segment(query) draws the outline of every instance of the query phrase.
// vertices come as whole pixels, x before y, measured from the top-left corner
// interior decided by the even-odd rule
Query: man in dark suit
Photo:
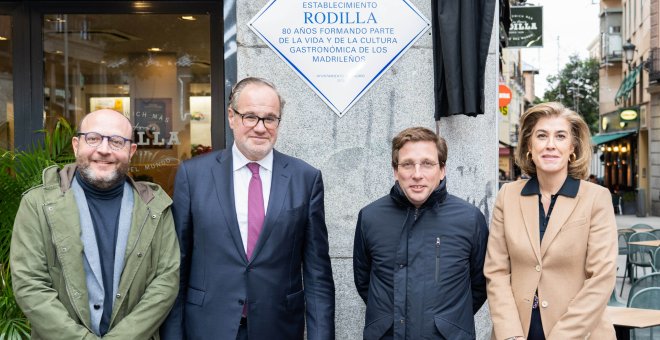
[[[173,212],[182,255],[180,291],[170,316],[161,329],[163,339],[302,339],[306,320],[307,339],[334,339],[334,285],[328,251],[327,231],[324,219],[324,192],[321,172],[301,160],[283,154],[273,149],[276,140],[284,102],[272,83],[260,78],[246,78],[235,84],[229,99],[229,122],[235,141],[232,148],[197,157],[182,163],[176,175]]]

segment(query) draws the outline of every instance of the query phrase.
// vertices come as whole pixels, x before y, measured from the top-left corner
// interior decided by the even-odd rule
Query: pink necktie
[[[248,222],[247,255],[248,260],[250,260],[263,226],[265,214],[264,209],[263,194],[262,183],[259,174],[259,169],[260,167],[258,163],[250,163],[246,165],[252,173],[252,176],[249,183],[248,200]]]

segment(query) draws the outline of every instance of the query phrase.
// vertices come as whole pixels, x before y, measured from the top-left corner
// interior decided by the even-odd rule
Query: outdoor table
[[[618,233],[626,233],[645,232],[650,232],[655,229],[649,228],[635,228],[637,229],[629,228],[620,228],[622,229],[617,229]]]
[[[646,328],[660,325],[660,310],[656,310],[621,307],[614,307],[608,306],[606,312],[615,326],[616,336],[618,340],[630,340],[630,330],[634,328]]]
[[[640,241],[630,242],[627,244],[634,245],[642,246],[655,247],[660,247],[660,240],[650,240],[648,241]]]

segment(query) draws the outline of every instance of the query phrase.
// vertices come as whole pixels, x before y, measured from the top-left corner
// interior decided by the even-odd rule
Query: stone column
[[[388,193],[394,181],[391,165],[391,138],[402,129],[413,126],[424,126],[437,131],[447,139],[449,149],[447,172],[449,192],[477,205],[489,219],[497,189],[497,161],[498,143],[496,123],[497,67],[497,15],[494,27],[486,70],[486,114],[475,118],[460,116],[445,118],[436,124],[434,118],[432,42],[430,30],[393,65],[341,119],[273,52],[248,28],[247,23],[268,1],[237,1],[238,80],[248,76],[258,76],[274,81],[286,101],[276,149],[285,153],[302,159],[322,170],[324,176],[326,217],[336,290],[336,339],[361,339],[365,308],[354,287],[352,268],[352,247],[357,214],[362,207]],[[477,318],[478,339],[489,339],[490,321],[483,307]],[[431,1],[412,0],[413,4],[430,20],[431,16]]]

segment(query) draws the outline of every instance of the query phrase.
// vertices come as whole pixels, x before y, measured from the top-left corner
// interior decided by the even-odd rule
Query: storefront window
[[[605,144],[600,147],[603,154],[603,163],[605,171],[604,185],[609,188],[614,192],[618,192],[633,191],[638,185],[637,180],[637,176],[635,172],[637,159],[636,158],[636,136],[619,139]]]
[[[0,149],[5,150],[14,150],[14,120],[13,97],[13,64],[12,60],[11,29],[11,16],[0,15]]]
[[[44,117],[46,128],[51,127],[61,116],[76,125],[86,113],[103,108],[110,108],[122,113],[132,121],[135,127],[133,139],[138,145],[138,150],[132,161],[131,173],[135,179],[157,182],[171,194],[176,167],[180,161],[211,150],[211,108],[210,20],[208,15],[138,14],[74,14],[46,14],[43,21],[44,75]]]

